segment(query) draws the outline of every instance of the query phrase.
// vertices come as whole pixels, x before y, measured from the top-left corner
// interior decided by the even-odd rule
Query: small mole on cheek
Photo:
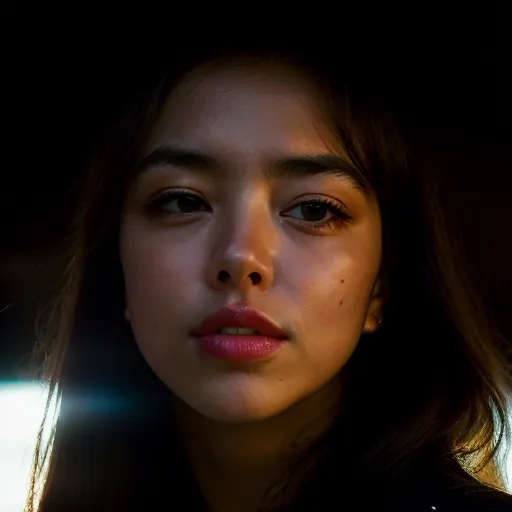
[[[341,306],[343,303],[343,299],[341,299],[339,305]]]
[[[340,279],[342,280],[339,282],[344,283],[344,279]]]

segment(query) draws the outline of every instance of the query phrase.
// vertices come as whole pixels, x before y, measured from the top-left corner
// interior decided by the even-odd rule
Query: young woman
[[[250,47],[243,51],[190,52],[178,59],[140,96],[108,135],[87,176],[61,291],[48,321],[46,375],[61,404],[45,472],[42,442],[38,444],[28,510],[53,511],[198,510],[222,512],[341,510],[508,510],[511,504],[495,456],[506,429],[507,397],[512,388],[503,342],[491,326],[466,275],[436,195],[435,178],[408,149],[389,107],[355,81],[349,69],[338,69],[329,58],[300,52]]]

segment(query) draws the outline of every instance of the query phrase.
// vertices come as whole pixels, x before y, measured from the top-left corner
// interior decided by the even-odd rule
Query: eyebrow
[[[329,174],[349,182],[356,190],[364,194],[368,193],[371,187],[365,176],[351,163],[345,159],[332,153],[321,153],[319,154],[304,154],[278,159],[264,171],[268,179],[276,179],[303,176],[322,175]],[[143,173],[153,167],[160,166],[169,166],[184,168],[202,173],[219,172],[222,167],[218,161],[211,156],[198,151],[163,145],[152,152],[139,163],[136,170],[137,174]]]

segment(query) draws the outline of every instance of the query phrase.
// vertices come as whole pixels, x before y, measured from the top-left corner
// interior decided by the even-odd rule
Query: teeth
[[[219,331],[218,332],[222,334],[239,335],[250,335],[259,334],[259,332],[253,329],[248,328],[236,327],[227,327],[223,328]]]

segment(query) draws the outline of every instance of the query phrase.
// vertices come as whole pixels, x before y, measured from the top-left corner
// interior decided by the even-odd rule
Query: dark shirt
[[[426,465],[415,469],[411,468],[397,478],[384,477],[366,478],[358,483],[352,480],[348,470],[343,477],[336,469],[326,467],[317,474],[317,478],[311,487],[302,490],[301,494],[289,510],[293,512],[331,511],[350,512],[355,511],[391,512],[512,512],[512,495],[486,486],[469,475],[455,461],[447,462],[440,466]]]
[[[384,503],[382,508],[378,507],[372,510],[378,511],[409,512],[455,512],[459,511],[470,512],[512,512],[512,495],[490,489],[483,485],[478,484],[471,488],[457,487],[450,487],[427,489],[418,492],[406,493],[402,496],[399,495],[390,499],[388,503]]]
[[[393,491],[379,490],[369,486],[366,490],[360,490],[357,497],[353,494],[345,500],[341,490],[335,498],[321,498],[300,500],[291,508],[290,512],[318,512],[322,511],[361,512],[365,511],[382,512],[512,512],[512,495],[502,492],[490,489],[482,485],[478,485],[471,489],[446,487],[442,488],[430,488],[420,485],[416,486],[412,485],[411,488]]]

